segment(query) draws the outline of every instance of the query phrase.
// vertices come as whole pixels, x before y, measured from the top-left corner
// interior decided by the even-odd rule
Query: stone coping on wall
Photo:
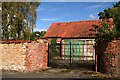
[[[16,43],[23,43],[27,42],[30,43],[32,41],[30,40],[1,40],[0,42],[1,44],[5,44]]]

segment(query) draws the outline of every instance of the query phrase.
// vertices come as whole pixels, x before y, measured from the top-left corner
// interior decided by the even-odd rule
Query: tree
[[[36,32],[33,32],[31,36],[31,40],[35,40],[37,38],[43,38],[44,34],[45,36],[46,31],[40,31],[42,32],[38,31],[34,31]]]
[[[2,21],[2,3],[0,1],[0,35],[3,35],[2,34],[2,28],[1,30],[2,23],[1,25]],[[1,40],[1,36],[0,37]]]
[[[5,39],[30,39],[30,36],[32,32],[34,27],[35,27],[35,25],[37,14],[36,10],[40,3],[38,2],[23,2],[25,3],[21,2],[3,2],[2,5],[2,27],[3,33],[2,38]]]
[[[45,36],[46,31],[41,31],[39,37],[43,38],[44,34]]]
[[[106,24],[103,20],[102,25],[103,27],[102,28],[100,27],[97,28],[98,33],[97,36],[101,39],[109,39],[110,40],[116,38],[120,38],[120,0],[118,3],[114,4],[112,8],[105,9],[103,12],[101,12],[98,14],[100,19],[106,20],[110,18],[113,18],[114,22],[114,27],[111,33],[110,28],[110,26],[107,22]]]

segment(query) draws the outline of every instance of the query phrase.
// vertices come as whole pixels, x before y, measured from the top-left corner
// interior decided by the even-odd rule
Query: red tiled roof
[[[44,34],[44,38],[61,37],[59,38],[95,38],[95,35],[93,35],[97,33],[91,30],[95,29],[94,28],[93,25],[99,25],[101,20],[85,20],[87,21],[82,21],[70,22],[66,22],[56,23],[52,23],[52,24],[45,35]]]

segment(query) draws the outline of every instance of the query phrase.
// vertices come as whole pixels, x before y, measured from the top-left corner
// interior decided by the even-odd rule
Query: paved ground
[[[37,72],[27,73],[13,72],[14,71],[10,72],[11,71],[7,72],[9,71],[3,71],[2,74],[2,78],[71,78],[72,79],[73,78],[78,79],[82,78],[80,79],[94,79],[92,78],[96,79],[103,78],[107,76],[100,73],[96,73],[95,71],[86,70],[82,69],[61,69],[53,68],[55,69],[50,69],[43,71]]]

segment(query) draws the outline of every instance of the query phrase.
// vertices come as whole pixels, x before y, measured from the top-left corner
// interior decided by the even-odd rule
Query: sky
[[[75,21],[88,20],[94,20],[99,19],[98,13],[103,11],[105,9],[111,8],[115,2],[41,2],[41,3],[37,10],[37,14],[36,27],[35,26],[34,31],[41,31],[48,30],[51,24],[57,22],[71,22]]]

